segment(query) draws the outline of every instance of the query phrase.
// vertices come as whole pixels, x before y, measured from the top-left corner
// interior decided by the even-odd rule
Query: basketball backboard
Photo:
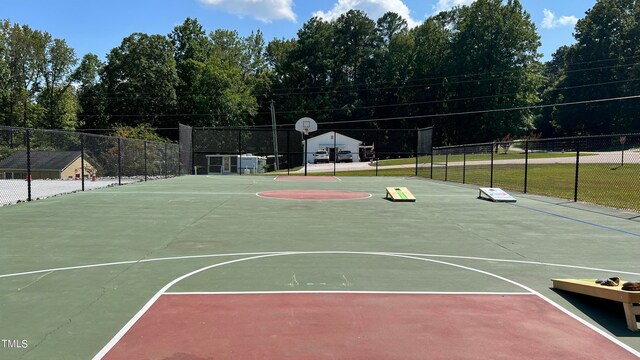
[[[309,133],[317,131],[317,123],[311,118],[307,117],[303,117],[296,122],[295,126],[295,130],[300,132],[306,135]]]

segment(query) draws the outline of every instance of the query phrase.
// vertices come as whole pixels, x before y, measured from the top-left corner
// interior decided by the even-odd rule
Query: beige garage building
[[[81,166],[81,155],[80,151],[30,151],[31,171],[31,179],[79,179],[82,173]],[[27,155],[26,151],[17,151],[0,161],[0,179],[26,179],[27,173]],[[95,168],[85,156],[84,163],[84,173],[86,178],[96,173]]]

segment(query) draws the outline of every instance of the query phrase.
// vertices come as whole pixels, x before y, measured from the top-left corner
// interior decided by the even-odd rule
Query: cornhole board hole
[[[634,305],[640,302],[640,291],[630,291],[622,290],[622,284],[626,281],[620,280],[619,286],[604,286],[596,283],[594,279],[552,279],[553,288],[575,293],[586,295],[619,302],[623,304],[627,325],[629,330],[638,332],[638,324],[636,319],[636,315],[640,315],[640,305]]]
[[[389,199],[394,202],[414,202],[417,200],[412,193],[405,187],[386,187],[386,194],[385,198]]]
[[[479,188],[479,194],[478,198],[487,200],[495,202],[516,202],[516,199],[501,189],[499,188]]]

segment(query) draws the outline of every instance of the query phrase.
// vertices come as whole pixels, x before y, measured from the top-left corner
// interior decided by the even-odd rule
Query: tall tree
[[[457,97],[465,100],[451,103],[450,109],[454,112],[473,112],[524,107],[538,103],[537,89],[542,85],[540,55],[537,51],[540,43],[535,25],[518,0],[478,0],[471,5],[455,9],[453,19],[452,47],[451,70],[456,77],[451,79],[450,83]],[[445,119],[452,140],[468,142],[500,138],[505,135],[527,132],[533,129],[533,114],[530,109],[477,113]]]
[[[452,59],[452,48],[451,41],[453,29],[450,25],[451,23],[445,13],[428,19],[422,24],[411,30],[414,45],[411,51],[410,77],[412,81],[407,89],[407,102],[414,103],[409,107],[410,115],[431,115],[444,113],[449,111],[449,100],[453,95],[448,86],[449,80],[448,75],[454,72],[449,63]],[[417,120],[417,126],[424,127],[434,125],[435,118]],[[435,135],[440,135],[441,128],[437,126]]]
[[[640,90],[640,84],[635,80],[640,73],[637,59],[640,55],[640,45],[637,40],[640,33],[640,24],[637,19],[640,15],[640,3],[632,0],[599,0],[576,25],[575,34],[576,44],[568,49],[564,55],[565,61],[563,71],[565,75],[557,84],[558,90],[556,100],[560,102],[579,102],[636,95]],[[640,123],[635,119],[640,107],[635,100],[598,103],[593,102],[581,105],[559,107],[552,115],[551,121],[559,134],[608,134],[613,132],[640,131]]]
[[[299,74],[300,82],[286,91],[280,97],[289,95],[286,93],[292,93],[301,100],[298,110],[305,111],[297,113],[298,117],[313,115],[316,120],[322,122],[330,120],[332,114],[313,111],[319,109],[341,107],[334,89],[338,84],[335,67],[336,50],[333,46],[335,34],[332,24],[319,18],[311,18],[298,32],[298,45],[292,58],[294,70]]]
[[[106,112],[115,119],[111,121],[133,126],[144,123],[148,123],[155,127],[174,126],[167,115],[174,113],[176,102],[176,88],[178,81],[173,45],[168,39],[160,35],[150,35],[139,33],[135,33],[123,39],[120,46],[111,50],[107,57],[107,62],[102,71],[101,75],[107,100]]]
[[[3,85],[5,124],[16,126],[32,126],[35,118],[41,115],[42,109],[35,103],[36,97],[41,88],[41,77],[43,72],[45,47],[50,37],[49,33],[34,30],[25,25],[11,24],[6,20],[2,26],[4,48],[3,52],[5,65]]]
[[[269,92],[270,100],[274,100],[276,108],[287,109],[278,116],[278,123],[283,124],[292,124],[301,117],[303,106],[303,100],[298,96],[285,96],[290,90],[298,87],[303,81],[304,76],[301,72],[297,70],[299,64],[294,62],[295,54],[298,53],[298,42],[294,39],[274,39],[266,46],[266,59],[270,70],[269,75],[271,78],[270,83],[271,87]],[[265,123],[269,122],[265,119]]]
[[[396,13],[388,12],[377,20],[375,30],[377,36],[372,58],[369,63],[366,82],[369,89],[369,95],[364,98],[364,103],[369,109],[367,117],[396,117],[408,114],[408,107],[396,105],[411,100],[411,94],[407,93],[411,80],[412,50],[415,46],[414,39],[409,33],[407,21]],[[375,124],[376,127],[388,127],[403,128],[411,125],[397,121]]]
[[[79,126],[86,128],[110,128],[111,124],[108,121],[108,117],[105,110],[106,103],[105,92],[100,81],[100,77],[104,64],[95,54],[89,53],[84,55],[79,65],[72,74],[72,78],[77,87],[78,109],[80,119]]]
[[[12,118],[9,112],[9,106],[11,95],[11,80],[9,48],[9,34],[11,27],[9,20],[0,20],[0,97],[1,101],[0,106],[0,116],[2,116],[3,120],[2,124],[8,126],[12,125]]]
[[[213,43],[202,26],[197,19],[188,18],[180,25],[175,27],[174,29],[168,36],[174,47],[174,56],[176,63],[176,68],[179,81],[176,89],[177,97],[177,103],[176,112],[180,115],[179,122],[190,125],[201,125],[207,123],[202,121],[202,117],[199,113],[200,94],[193,93],[194,84],[197,80],[197,73],[196,69],[206,62],[213,52]],[[191,114],[199,114],[194,116],[188,116]]]
[[[69,47],[64,40],[58,39],[48,39],[42,61],[43,67],[42,71],[43,83],[42,93],[40,95],[40,101],[47,111],[47,120],[43,127],[48,127],[53,129],[60,128],[72,130],[76,128],[76,107],[69,107],[70,96],[71,92],[72,74],[77,61],[74,50]]]

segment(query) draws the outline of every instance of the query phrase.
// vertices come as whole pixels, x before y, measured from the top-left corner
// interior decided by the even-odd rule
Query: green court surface
[[[616,276],[626,280],[640,280],[640,223],[587,207],[577,208],[558,205],[551,199],[512,193],[518,200],[515,204],[494,203],[477,199],[478,188],[415,178],[371,177],[326,178],[313,181],[294,179],[284,181],[265,176],[190,176],[90,191],[0,208],[0,359],[92,359],[155,297],[163,293],[321,292],[532,293],[548,299],[633,351],[640,351],[640,334],[628,330],[621,304],[551,290],[551,278],[598,278]],[[349,200],[304,200],[264,198],[256,193],[279,190],[331,190],[366,193],[372,196]],[[384,199],[386,186],[407,187],[418,200],[413,203],[395,203]]]

